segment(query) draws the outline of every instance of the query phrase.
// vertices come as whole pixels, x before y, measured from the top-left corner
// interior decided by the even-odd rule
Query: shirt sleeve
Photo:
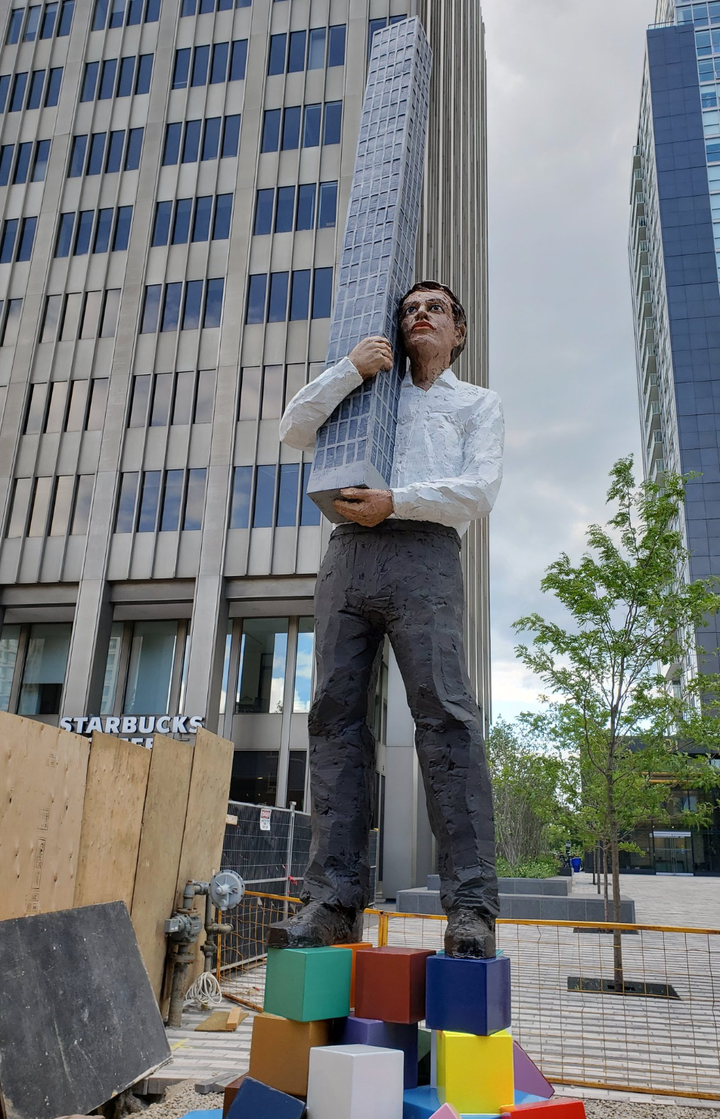
[[[495,392],[489,392],[478,410],[467,423],[465,433],[463,468],[460,476],[414,483],[392,490],[395,516],[402,519],[430,521],[455,527],[460,522],[477,520],[491,512],[502,480],[504,429],[503,413],[500,398]]]
[[[289,446],[302,451],[313,451],[315,444],[315,438],[318,430],[348,394],[364,382],[351,360],[346,357],[312,381],[298,392],[288,404],[280,422],[279,435],[282,442]]]

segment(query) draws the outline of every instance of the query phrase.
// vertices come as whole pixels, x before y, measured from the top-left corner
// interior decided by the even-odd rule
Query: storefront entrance
[[[655,830],[653,834],[655,855],[655,870],[658,875],[682,875],[693,876],[693,870],[691,831],[669,831]]]

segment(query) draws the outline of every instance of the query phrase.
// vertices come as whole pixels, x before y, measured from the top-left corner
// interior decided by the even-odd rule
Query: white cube
[[[404,1055],[403,1051],[362,1045],[314,1047],[310,1050],[309,1079],[307,1106],[308,1119],[402,1119]]]

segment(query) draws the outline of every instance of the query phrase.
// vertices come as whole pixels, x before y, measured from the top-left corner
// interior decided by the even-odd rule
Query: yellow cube
[[[512,1036],[507,1029],[487,1036],[441,1031],[437,1032],[437,1089],[441,1104],[449,1103],[462,1113],[480,1114],[498,1112],[509,1101],[514,1100],[513,1047]]]

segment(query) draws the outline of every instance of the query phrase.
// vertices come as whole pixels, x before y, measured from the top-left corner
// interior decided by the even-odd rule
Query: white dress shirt
[[[461,381],[447,368],[427,391],[414,385],[409,372],[402,383],[398,411],[397,430],[390,487],[394,505],[394,516],[404,520],[430,521],[455,528],[462,537],[472,521],[490,514],[502,480],[504,423],[500,398],[496,392]],[[343,359],[300,390],[288,404],[280,424],[280,439],[290,447],[312,452],[317,431],[347,395],[364,381],[349,358]]]

